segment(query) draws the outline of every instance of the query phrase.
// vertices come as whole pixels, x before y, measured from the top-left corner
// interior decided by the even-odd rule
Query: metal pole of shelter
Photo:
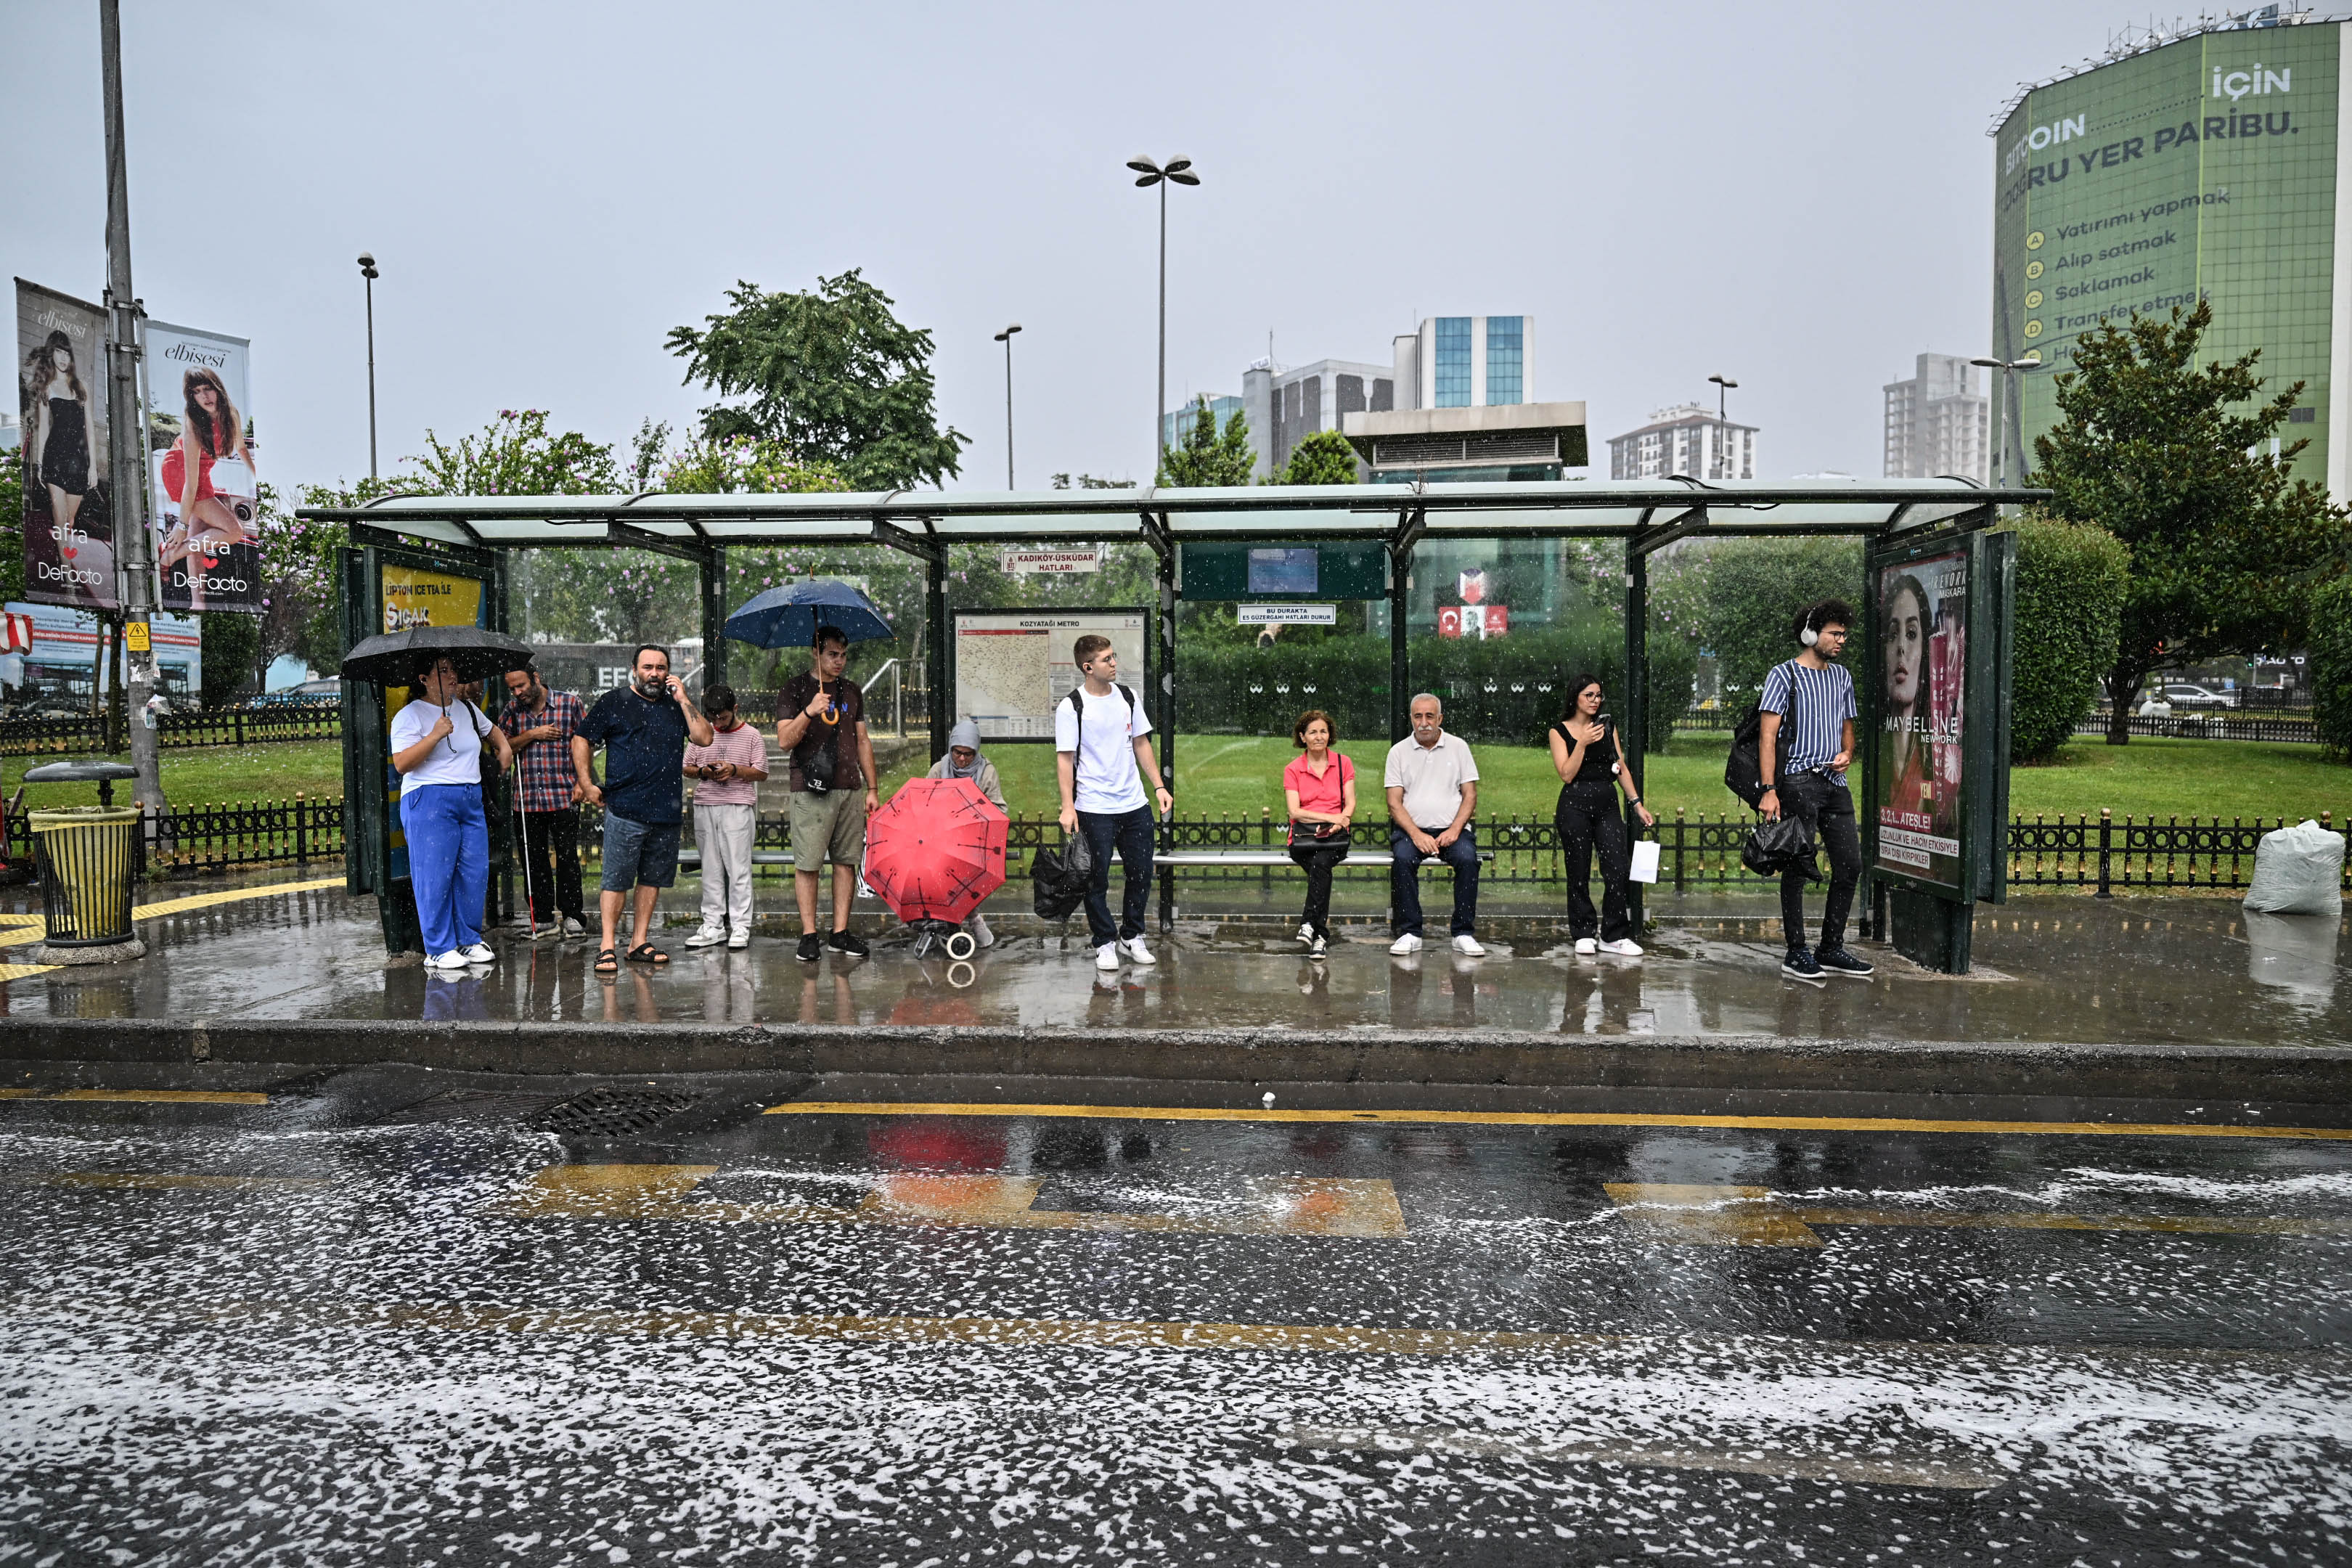
[[[1646,660],[1647,554],[1638,539],[1628,542],[1623,610],[1625,639],[1625,713],[1619,729],[1620,746],[1634,795],[1643,795],[1644,744],[1649,698]],[[1628,879],[1628,897],[1631,917],[1637,931],[1643,922],[1643,884]],[[1639,833],[1639,817],[1627,807],[1629,831]]]
[[[157,670],[151,636],[155,584],[147,509],[148,496],[145,431],[142,428],[138,377],[140,306],[133,291],[130,243],[118,0],[101,0],[100,16],[108,199],[106,227],[110,513],[118,562],[123,643],[128,651],[127,694],[135,799],[152,813],[165,808],[156,732],[148,705],[153,695]]]
[[[934,763],[946,754],[948,736],[953,721],[949,666],[951,631],[946,589],[948,558],[944,545],[926,560],[926,671],[927,704],[930,734],[929,759]]]
[[[700,593],[703,689],[707,694],[714,685],[727,684],[728,649],[726,633],[726,553],[723,545],[709,544],[698,563]]]

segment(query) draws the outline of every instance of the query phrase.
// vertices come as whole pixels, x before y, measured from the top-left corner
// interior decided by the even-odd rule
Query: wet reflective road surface
[[[2352,1139],[2326,1130],[1927,1131],[1887,1124],[1363,1110],[1232,1096],[1229,1108],[1036,1106],[1034,1085],[914,1107],[940,1088],[748,1075],[619,1081],[474,1079],[393,1067],[287,1078],[221,1068],[194,1089],[55,1068],[12,1069],[0,1111],[0,1563],[2323,1563],[2352,1560]]]

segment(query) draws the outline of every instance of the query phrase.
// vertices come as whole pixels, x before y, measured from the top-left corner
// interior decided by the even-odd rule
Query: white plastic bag
[[[1631,847],[1632,851],[1629,876],[1631,880],[1654,884],[1658,881],[1661,847],[1655,840],[1636,840]]]
[[[2243,900],[2245,909],[2267,913],[2341,916],[2341,884],[2346,846],[2344,836],[2312,820],[2265,834],[2258,845],[2255,870]]]

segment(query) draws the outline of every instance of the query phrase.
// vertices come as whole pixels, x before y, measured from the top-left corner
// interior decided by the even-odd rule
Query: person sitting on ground
[[[1454,869],[1454,904],[1450,928],[1454,951],[1474,958],[1486,952],[1474,935],[1480,863],[1471,823],[1475,808],[1479,773],[1466,742],[1444,731],[1443,702],[1427,691],[1410,700],[1411,734],[1390,748],[1383,773],[1391,826],[1393,955],[1406,956],[1422,949],[1423,920],[1418,887],[1418,868],[1424,858],[1440,858]]]
[[[688,746],[681,764],[684,776],[695,779],[694,808],[697,843],[701,854],[701,926],[686,945],[703,949],[723,942],[733,952],[749,946],[753,905],[751,876],[759,784],[767,778],[765,736],[740,721],[736,692],[721,683],[707,690],[702,705],[714,731],[709,743]]]
[[[957,723],[950,731],[948,753],[933,763],[926,776],[932,779],[965,778],[972,781],[985,798],[1011,816],[994,763],[980,754],[981,738],[977,722],[967,717]],[[982,914],[976,909],[963,925],[980,949],[992,946],[995,940]]]
[[[1570,683],[1568,712],[1553,728],[1549,741],[1552,762],[1563,784],[1555,807],[1555,824],[1563,856],[1570,931],[1577,954],[1641,957],[1643,950],[1632,940],[1630,883],[1631,839],[1615,797],[1619,789],[1647,827],[1655,819],[1640,799],[1612,724],[1602,710],[1605,699],[1598,676],[1579,675]],[[1596,916],[1589,888],[1591,856],[1597,846],[1604,889],[1601,911]]]
[[[1160,778],[1145,708],[1131,689],[1117,684],[1118,660],[1108,637],[1088,633],[1076,639],[1072,658],[1084,680],[1055,709],[1056,766],[1061,803],[1059,820],[1065,834],[1084,831],[1094,862],[1085,905],[1098,971],[1117,972],[1121,952],[1139,966],[1156,963],[1142,936],[1154,856],[1154,821],[1142,780]],[[1115,847],[1123,865],[1121,921],[1114,927],[1108,901],[1109,862]],[[1163,816],[1172,809],[1172,796],[1164,785],[1154,784],[1157,803]]]
[[[428,969],[457,970],[494,962],[496,953],[481,941],[488,879],[488,838],[482,794],[481,752],[486,742],[493,748],[501,773],[514,765],[507,737],[478,706],[458,697],[461,684],[451,659],[442,656],[420,667],[412,699],[394,714],[388,731],[393,766],[403,776],[398,805],[408,850],[410,877]]]
[[[671,675],[667,649],[646,644],[635,651],[632,682],[603,695],[571,738],[574,769],[583,799],[604,809],[600,894],[601,940],[593,968],[600,977],[616,977],[620,961],[616,932],[622,908],[634,890],[634,942],[626,955],[628,962],[657,967],[670,963],[668,953],[652,945],[653,912],[659,889],[675,885],[683,803],[682,761],[688,743],[708,745],[714,732],[683,683]],[[592,769],[593,750],[601,744],[605,752],[605,782],[596,784]]]
[[[842,628],[824,624],[814,630],[811,671],[792,678],[782,690],[776,735],[778,749],[790,755],[791,828],[795,891],[803,931],[795,958],[814,963],[826,947],[849,957],[864,957],[870,952],[866,942],[848,929],[866,844],[866,821],[878,807],[877,773],[863,710],[863,690],[845,676],[849,642]],[[829,860],[833,868],[833,910],[829,939],[817,935],[819,870]]]
[[[1809,858],[1783,872],[1780,893],[1786,950],[1782,973],[1790,978],[1820,986],[1830,973],[1867,980],[1874,967],[1844,947],[1844,929],[1863,866],[1854,806],[1844,772],[1854,752],[1857,706],[1851,674],[1833,662],[1843,655],[1854,614],[1843,601],[1832,597],[1807,606],[1791,628],[1803,651],[1769,672],[1759,702],[1760,717],[1759,773],[1766,789],[1758,810],[1769,821],[1787,812],[1798,818],[1828,853],[1831,873],[1819,945],[1809,951],[1804,941],[1803,896],[1813,868]]]
[[[1357,802],[1356,771],[1350,759],[1332,749],[1333,722],[1320,709],[1302,713],[1294,726],[1294,743],[1303,753],[1286,765],[1282,781],[1289,824],[1289,857],[1307,873],[1307,897],[1298,932],[1311,960],[1321,961],[1328,957],[1328,923],[1333,868],[1347,858]]]

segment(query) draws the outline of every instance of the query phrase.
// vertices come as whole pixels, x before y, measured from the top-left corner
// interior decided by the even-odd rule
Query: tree
[[[2129,575],[2127,551],[2105,529],[2029,511],[2016,519],[2017,563],[2011,700],[2011,762],[2045,762],[2072,735],[2074,725],[2091,710],[2100,679],[2115,661]]]
[[[2340,760],[2352,756],[2352,580],[2339,578],[2322,584],[2314,594],[2308,662],[2316,736],[2331,757]]]
[[[1089,474],[1081,473],[1076,476],[1075,488],[1087,490],[1137,488],[1134,480],[1118,480],[1095,477]],[[1072,475],[1066,472],[1051,475],[1051,488],[1056,489],[1068,489],[1074,488]]]
[[[688,362],[688,378],[738,402],[714,404],[703,411],[703,437],[709,440],[750,437],[778,443],[804,459],[831,464],[857,489],[884,490],[934,484],[958,473],[965,436],[937,426],[931,333],[902,324],[891,311],[894,301],[854,270],[819,281],[814,292],[770,294],[743,280],[728,295],[729,311],[705,318],[708,329],[672,328],[666,346]]]
[[[21,447],[0,462],[0,601],[21,602],[24,592],[23,505],[24,452]]]
[[[260,644],[260,618],[239,611],[210,611],[200,615],[202,650],[201,703],[207,709],[227,705],[236,700],[254,674]]]
[[[1311,433],[1292,447],[1287,462],[1265,481],[1272,485],[1327,485],[1357,483],[1360,477],[1357,454],[1341,433],[1327,430]]]
[[[2198,367],[2196,354],[2212,317],[2209,300],[2193,309],[2107,323],[2076,340],[2073,368],[2054,377],[2060,423],[2035,441],[2035,482],[2052,489],[2053,515],[2103,525],[2129,551],[2129,580],[2116,658],[2104,676],[2111,708],[2108,743],[2126,744],[2131,702],[2149,674],[2219,657],[2273,650],[2301,637],[2306,624],[2311,588],[2342,561],[2347,513],[2330,503],[2322,486],[2289,476],[2305,439],[2266,451],[2304,390],[2300,382],[2260,401],[2259,351]]]
[[[1181,488],[1239,487],[1250,485],[1255,456],[1249,445],[1245,416],[1239,410],[1233,411],[1221,430],[1205,394],[1198,399],[1196,415],[1181,445],[1165,451],[1156,483]]]
[[[1772,667],[1801,652],[1790,629],[1796,616],[1805,605],[1831,596],[1845,598],[1860,615],[1863,588],[1862,545],[1856,540],[1831,538],[1756,539],[1710,541],[1703,551],[1687,545],[1673,549],[1652,590],[1653,626],[1715,655],[1726,706],[1745,705]]]

